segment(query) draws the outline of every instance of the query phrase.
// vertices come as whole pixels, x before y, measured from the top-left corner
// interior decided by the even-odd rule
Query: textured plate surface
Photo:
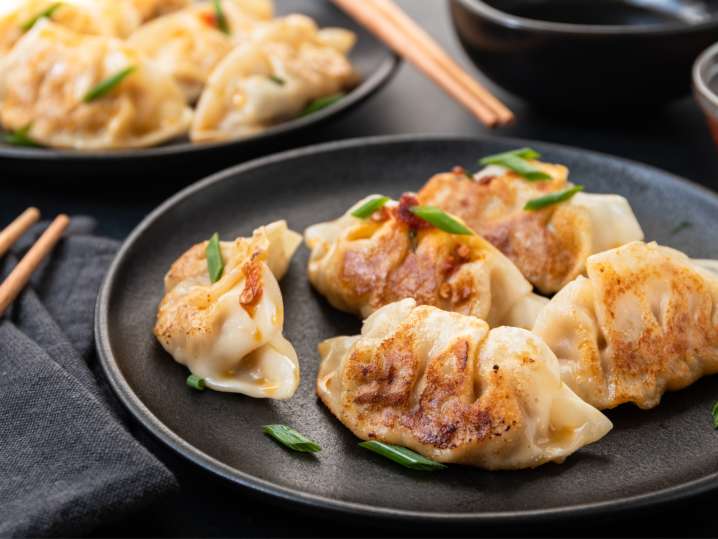
[[[255,227],[283,217],[298,232],[317,221],[335,218],[360,197],[373,192],[396,196],[405,190],[416,190],[433,174],[458,164],[473,167],[478,156],[527,145],[542,151],[546,160],[568,164],[572,179],[592,192],[616,192],[628,197],[649,238],[683,250],[694,257],[718,257],[718,196],[660,170],[604,155],[547,144],[510,140],[397,137],[349,141],[284,153],[225,171],[181,192],[152,213],[130,236],[111,268],[98,301],[96,332],[103,365],[117,394],[140,421],[168,445],[206,469],[236,483],[299,502],[339,510],[401,518],[467,521],[541,518],[625,509],[672,499],[716,487],[718,464],[718,433],[712,429],[710,410],[718,395],[718,377],[707,378],[680,392],[666,395],[658,408],[647,412],[628,405],[608,413],[616,427],[607,437],[572,456],[562,465],[548,464],[532,471],[490,472],[459,466],[434,474],[408,471],[356,446],[358,440],[325,409],[313,393],[318,364],[317,343],[328,337],[359,332],[361,322],[335,310],[311,289],[306,277],[307,249],[302,246],[281,284],[286,308],[286,336],[294,343],[300,358],[303,379],[297,394],[290,401],[276,402],[208,391],[200,394],[185,387],[186,369],[172,361],[151,334],[165,270],[186,248],[218,231],[224,239],[249,234]],[[289,453],[263,436],[261,425],[286,422],[319,442],[324,450],[316,458]]]
[[[308,15],[317,21],[320,26],[338,26],[350,29],[358,34],[358,43],[349,56],[362,78],[361,84],[335,105],[306,117],[283,123],[255,135],[237,140],[218,143],[192,144],[185,138],[156,147],[142,149],[84,152],[43,148],[26,148],[10,145],[0,140],[0,159],[19,160],[18,167],[32,159],[34,168],[38,165],[50,166],[54,164],[84,166],[97,173],[98,167],[111,172],[118,166],[128,167],[132,165],[138,170],[146,170],[147,164],[165,166],[169,160],[173,164],[179,161],[216,158],[225,154],[231,155],[235,164],[240,156],[246,156],[261,149],[275,139],[294,134],[303,129],[309,128],[349,110],[366,99],[389,81],[399,63],[398,58],[382,43],[326,0],[275,0],[278,14],[300,13]]]

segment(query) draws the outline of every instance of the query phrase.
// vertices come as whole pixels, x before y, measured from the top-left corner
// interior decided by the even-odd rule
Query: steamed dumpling
[[[28,129],[31,138],[46,146],[88,150],[139,147],[154,145],[186,133],[192,114],[176,84],[168,77],[149,66],[138,52],[117,39],[79,34],[47,21],[39,23],[19,41],[11,53],[0,61],[0,122],[6,130]],[[84,96],[99,84],[129,67],[136,68],[107,94],[89,103],[83,101]]]
[[[191,372],[204,379],[207,386],[218,391],[241,393],[252,397],[286,399],[293,395],[299,383],[299,366],[296,351],[283,336],[284,310],[281,292],[277,281],[287,270],[290,259],[301,241],[301,236],[287,229],[286,222],[279,221],[255,230],[251,238],[239,238],[232,242],[220,242],[225,266],[222,277],[215,283],[210,283],[205,252],[207,242],[195,245],[175,262],[165,278],[165,295],[159,307],[154,333],[164,348],[178,362],[187,366]]]
[[[587,262],[588,278],[580,276],[560,291],[538,317],[533,331],[545,340],[559,358],[562,378],[580,397],[598,408],[611,408],[632,401],[642,408],[656,407],[664,391],[682,389],[704,375],[718,372],[718,275],[700,267],[681,252],[652,243],[633,242],[622,247],[591,256]]]
[[[317,393],[332,413],[358,437],[407,447],[437,461],[473,465],[488,469],[511,469],[535,467],[550,461],[560,462],[578,449],[603,437],[612,427],[611,422],[597,410],[580,399],[561,381],[556,357],[539,338],[522,329],[506,327],[489,330],[488,325],[480,319],[427,306],[416,306],[415,300],[407,299],[384,307],[365,320],[361,335],[327,340],[318,346],[322,361],[317,381]]]
[[[242,10],[241,3],[233,0],[222,0],[222,9],[231,33],[224,33],[219,26],[213,2],[201,2],[182,10],[156,19],[144,25],[129,37],[129,44],[141,51],[154,61],[157,67],[173,77],[181,87],[188,101],[193,103],[199,97],[213,69],[233,48],[235,44],[246,38],[259,21],[253,15]]]
[[[643,233],[626,199],[618,195],[611,195],[578,193],[569,202],[553,205],[538,211],[526,211],[522,208],[530,200],[573,187],[568,181],[568,170],[565,166],[529,161],[533,166],[551,176],[551,180],[530,182],[511,171],[499,166],[489,166],[470,180],[462,173],[445,173],[434,176],[419,193],[419,198],[423,204],[435,205],[462,218],[465,222],[499,249],[516,264],[526,278],[542,292],[549,294],[555,292],[585,270],[585,259],[592,254],[637,240],[643,240]]]
[[[194,141],[209,141],[233,138],[254,133],[277,123],[297,117],[311,101],[343,91],[354,84],[356,75],[347,56],[355,41],[355,35],[348,31],[337,29],[319,29],[310,18],[300,15],[291,15],[259,26],[253,33],[249,41],[239,46],[220,63],[213,72],[199,102],[191,133]]]
[[[415,236],[400,207],[388,205],[368,219],[356,218],[350,214],[372,196],[358,203],[339,219],[309,227],[305,233],[305,242],[311,250],[308,271],[310,282],[336,308],[366,317],[384,305],[406,298],[413,298],[420,304],[432,305],[446,310],[479,317],[487,321],[492,327],[503,324],[531,328],[536,316],[547,300],[532,293],[532,287],[508,258],[479,236],[462,236],[449,234],[433,227],[415,229]],[[411,199],[405,195],[401,204]]]
[[[88,150],[152,146],[186,133],[192,114],[175,82],[149,66],[138,52],[116,39],[78,34],[53,23],[42,21],[23,37],[10,54],[0,61],[0,122],[6,130],[28,129],[31,138],[46,146]],[[84,96],[99,84],[129,67],[135,69],[107,94],[88,103],[83,101]]]

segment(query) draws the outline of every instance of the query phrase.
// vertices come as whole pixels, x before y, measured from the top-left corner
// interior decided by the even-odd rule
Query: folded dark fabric
[[[64,240],[56,247],[48,261],[35,273],[30,285],[0,321],[0,479],[0,536],[76,536],[90,532],[98,525],[121,517],[154,501],[176,487],[175,479],[163,464],[130,435],[123,423],[119,409],[105,387],[96,362],[93,340],[93,320],[96,297],[103,276],[117,248],[116,241],[90,236],[95,222],[86,218],[75,218]],[[0,262],[0,278],[4,278],[43,228],[39,227],[26,235],[13,252]]]

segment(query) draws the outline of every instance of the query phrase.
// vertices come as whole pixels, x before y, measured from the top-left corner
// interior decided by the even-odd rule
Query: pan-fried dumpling
[[[200,95],[213,69],[233,48],[235,44],[247,38],[259,21],[243,11],[239,3],[232,0],[222,0],[222,7],[230,33],[223,32],[218,21],[214,4],[210,2],[202,2],[168,15],[156,19],[144,25],[129,37],[128,43],[144,53],[156,63],[157,67],[173,77],[179,84],[189,102],[195,102]]]
[[[591,256],[587,262],[588,278],[580,276],[559,292],[539,315],[534,330],[552,349],[559,359],[563,380],[582,398],[599,409],[612,408],[626,402],[633,402],[643,409],[657,406],[664,391],[681,389],[706,374],[718,372],[718,276],[703,268],[678,251],[652,243],[633,242],[622,247]]]
[[[19,41],[10,54],[0,61],[0,122],[6,130],[28,129],[31,138],[46,146],[80,149],[104,149],[142,147],[154,145],[185,133],[191,120],[191,110],[187,107],[180,91],[172,79],[150,67],[138,52],[116,39],[78,34],[53,23],[45,21],[39,23]],[[90,102],[84,102],[85,95],[102,82],[130,67],[135,69],[107,94]]]
[[[430,305],[487,320],[492,327],[503,324],[529,328],[547,300],[532,293],[532,287],[508,258],[479,236],[453,235],[421,222],[413,222],[407,207],[417,200],[406,193],[398,205],[389,203],[367,220],[352,216],[352,212],[372,197],[359,202],[339,219],[309,227],[305,233],[305,242],[311,250],[308,271],[310,282],[336,308],[366,317],[384,305],[409,297],[421,304]]]
[[[221,62],[213,72],[199,102],[191,133],[194,141],[209,141],[233,138],[254,133],[277,123],[297,117],[312,100],[338,93],[354,85],[357,76],[347,56],[355,41],[354,33],[336,28],[320,30],[310,18],[300,15],[291,15],[262,25],[253,33],[250,41],[238,47]]]
[[[548,294],[555,292],[584,271],[586,258],[592,254],[643,238],[643,233],[626,199],[618,195],[611,195],[578,193],[569,202],[552,205],[538,211],[524,211],[524,206],[528,201],[570,188],[567,167],[549,164],[533,160],[530,164],[550,176],[550,180],[529,182],[508,169],[493,164],[476,175],[476,179],[469,179],[460,171],[435,175],[418,194],[422,203],[437,206],[462,218],[465,222],[499,249],[514,262],[528,280],[541,291]]]
[[[333,414],[359,437],[407,447],[437,461],[473,465],[488,469],[511,469],[535,467],[550,461],[560,462],[578,449],[603,437],[612,427],[611,422],[597,410],[580,399],[561,381],[556,357],[538,337],[523,329],[504,327],[489,330],[488,325],[478,318],[444,311],[430,306],[416,306],[415,300],[407,299],[383,307],[367,319],[359,336],[334,338],[319,344],[322,361],[317,381],[317,393]]]
[[[154,333],[161,344],[178,362],[185,365],[196,375],[204,379],[207,386],[217,391],[234,392],[260,398],[287,399],[293,395],[299,383],[299,366],[296,351],[283,336],[284,310],[281,292],[277,281],[286,273],[290,259],[301,241],[301,236],[288,229],[285,221],[279,221],[255,230],[252,238],[239,238],[232,242],[220,242],[225,267],[221,277],[216,283],[210,283],[205,252],[207,242],[195,245],[175,262],[165,278],[165,295],[159,307]]]
[[[0,55],[7,53],[27,30],[26,25],[55,6],[51,11],[49,18],[57,24],[81,33],[123,38],[139,27],[143,19],[137,4],[144,0],[64,0],[60,3],[54,0],[2,0],[0,7]]]

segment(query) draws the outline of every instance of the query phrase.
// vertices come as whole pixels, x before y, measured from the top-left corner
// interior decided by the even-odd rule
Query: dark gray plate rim
[[[215,149],[236,147],[248,143],[259,142],[306,128],[313,125],[322,123],[332,117],[351,110],[385,86],[393,77],[401,63],[401,58],[387,48],[387,58],[382,61],[378,68],[361,81],[359,85],[348,93],[336,103],[311,115],[287,121],[250,136],[224,141],[208,143],[176,142],[169,141],[164,145],[147,148],[123,150],[85,151],[44,148],[30,148],[0,144],[0,158],[29,159],[47,161],[64,161],[72,159],[87,161],[119,160],[162,157],[180,154],[194,154]]]
[[[137,421],[165,444],[185,458],[209,472],[232,483],[312,508],[330,509],[359,516],[444,523],[500,523],[547,520],[621,512],[679,500],[718,488],[718,471],[701,478],[644,494],[618,498],[608,501],[534,510],[497,512],[435,513],[393,509],[342,501],[312,494],[279,485],[233,468],[197,449],[164,425],[145,405],[138,397],[123,375],[110,347],[108,315],[110,293],[122,260],[126,257],[135,241],[145,233],[161,215],[174,205],[196,194],[211,185],[254,169],[299,157],[321,154],[358,147],[377,146],[409,142],[432,142],[439,143],[447,141],[476,142],[490,137],[441,136],[433,135],[393,135],[351,139],[321,144],[283,152],[235,166],[210,176],[182,190],[157,207],[136,227],[123,244],[111,265],[101,287],[96,305],[95,318],[96,347],[103,370],[115,393]],[[612,160],[628,167],[638,168],[657,174],[657,183],[678,182],[705,197],[718,198],[717,194],[686,179],[649,165],[597,152],[560,145],[522,139],[500,138],[501,142],[516,147],[539,145],[547,149],[579,152],[589,157]]]

